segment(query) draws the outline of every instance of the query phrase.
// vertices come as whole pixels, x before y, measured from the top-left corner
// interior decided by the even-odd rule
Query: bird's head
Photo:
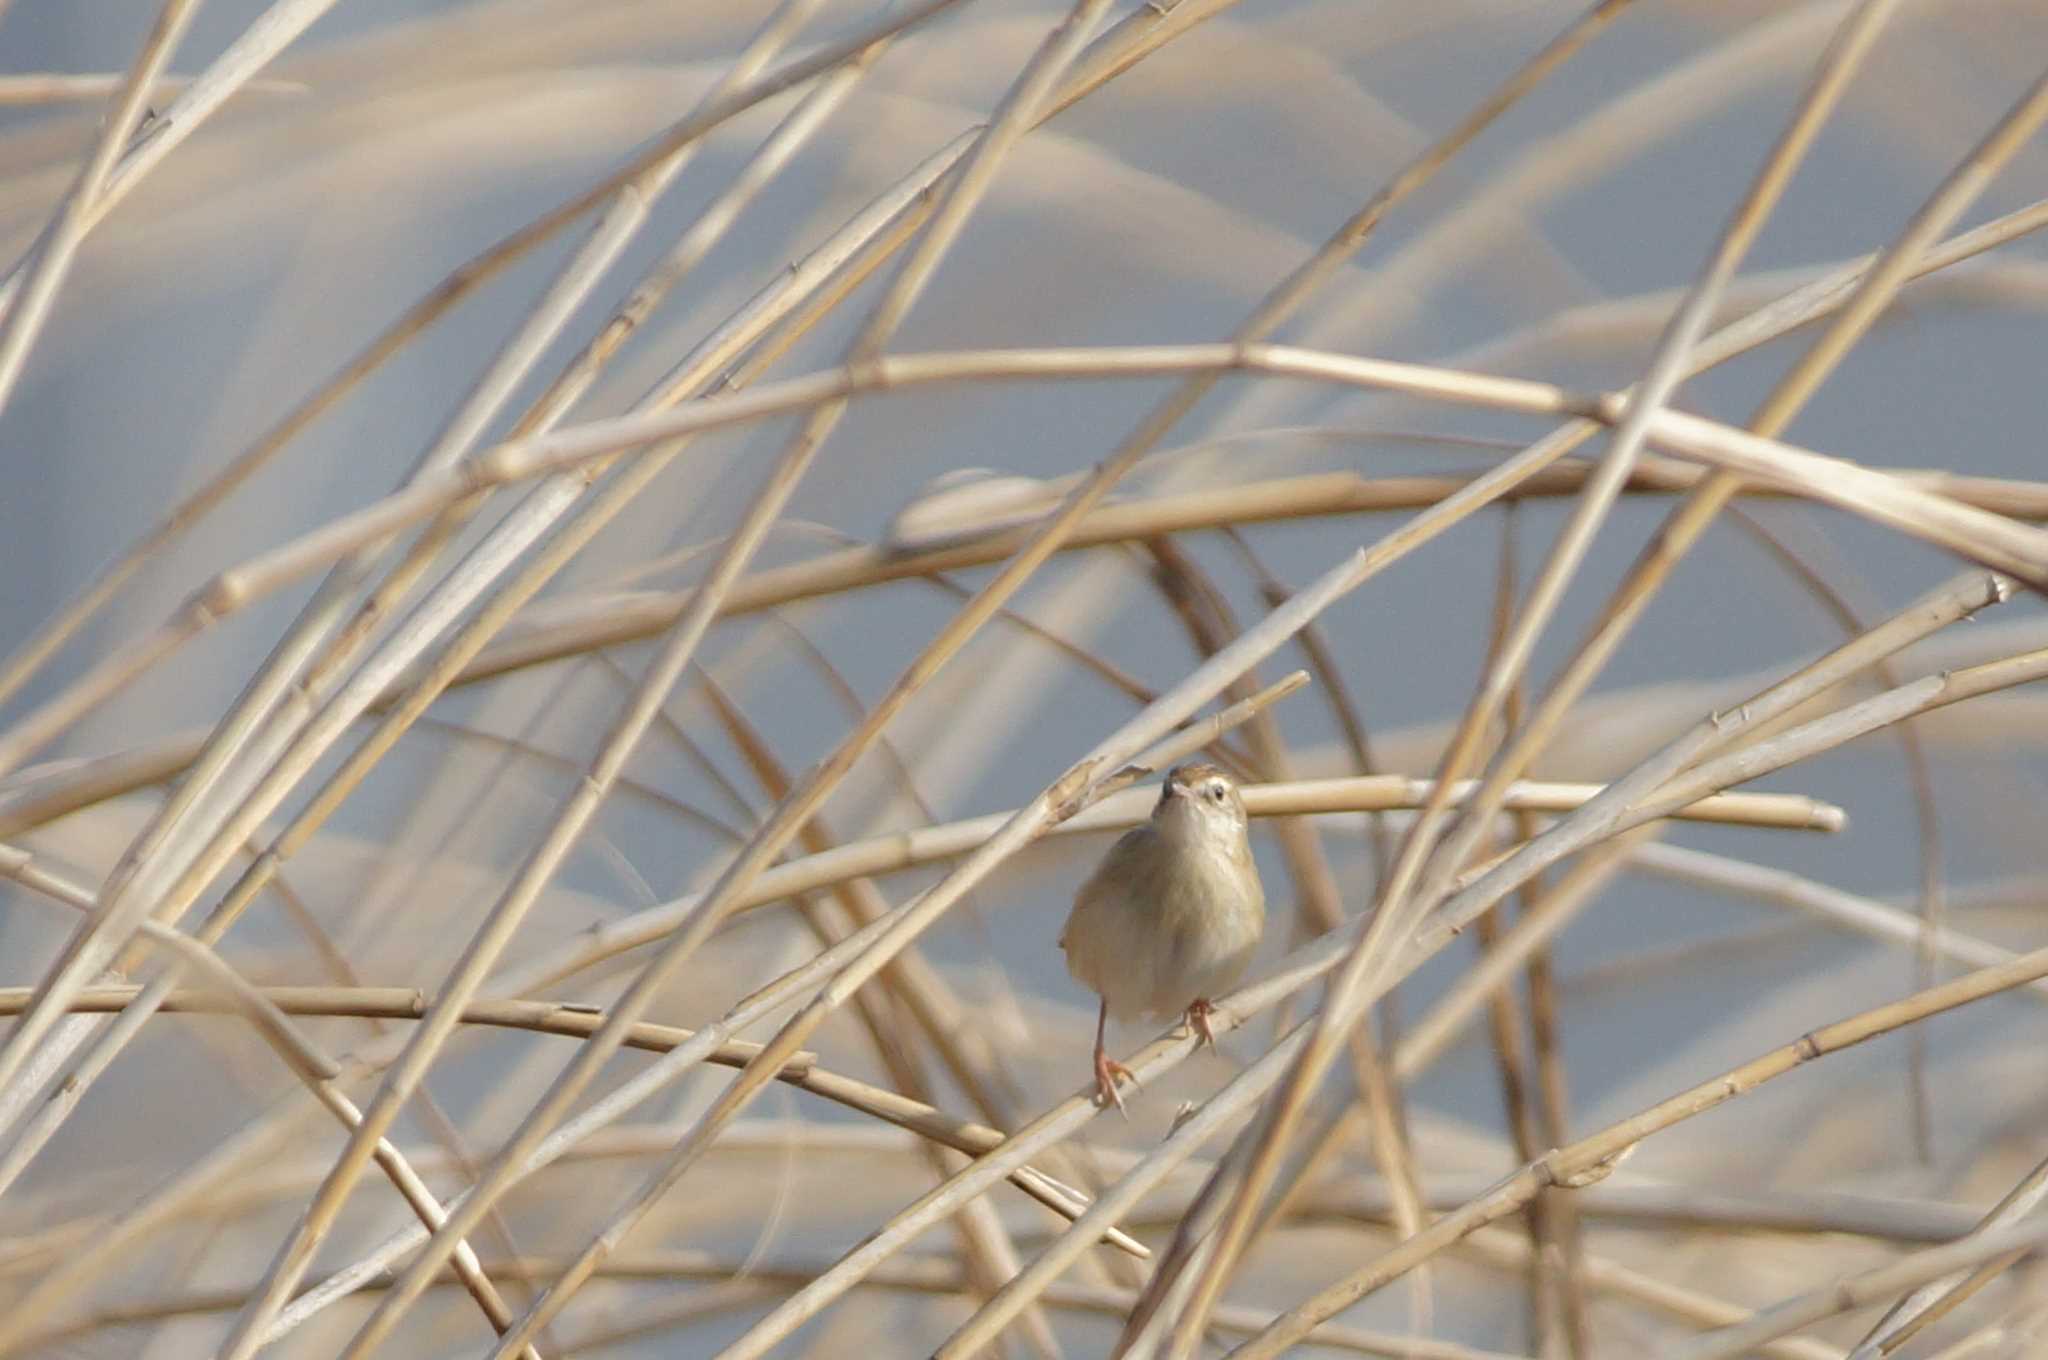
[[[1247,813],[1237,784],[1224,770],[1206,763],[1187,763],[1170,770],[1152,817],[1164,832],[1178,840],[1199,841],[1213,840],[1226,849],[1241,843],[1248,829]]]

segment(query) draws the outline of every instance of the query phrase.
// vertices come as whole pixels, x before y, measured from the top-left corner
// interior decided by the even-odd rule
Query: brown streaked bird
[[[1071,975],[1101,996],[1093,1062],[1100,1101],[1124,1109],[1116,1078],[1131,1078],[1129,1070],[1109,1057],[1104,1043],[1107,1020],[1182,1016],[1207,1045],[1215,1044],[1208,1018],[1213,998],[1237,982],[1257,950],[1264,924],[1264,894],[1248,840],[1248,817],[1236,783],[1213,765],[1189,763],[1170,771],[1150,820],[1121,837],[1079,891],[1060,940]]]

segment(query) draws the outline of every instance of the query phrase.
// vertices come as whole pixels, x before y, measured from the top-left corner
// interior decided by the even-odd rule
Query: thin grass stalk
[[[668,133],[629,165],[578,198],[599,202],[646,164],[656,162],[674,145],[682,145],[755,103],[824,71],[883,37],[931,15],[958,0],[918,0],[886,16],[883,25],[858,32],[850,47],[845,39],[794,61]],[[82,983],[115,947],[106,941],[124,938],[141,912],[149,910],[156,895],[132,883],[124,901],[111,901],[86,932],[74,937],[44,980],[50,996],[59,998]],[[33,1008],[19,1021],[0,1052],[0,1091],[4,1091],[18,1075],[30,1048],[52,1022],[45,1008]],[[421,630],[432,626],[432,620],[416,613],[411,624]]]
[[[1597,897],[1642,846],[1653,826],[1611,839],[1590,851],[1541,895],[1475,966],[1471,968],[1416,1022],[1405,1031],[1392,1061],[1395,1073],[1402,1082],[1412,1082],[1440,1058],[1482,1007],[1505,991],[1530,960]]]
[[[1126,1213],[1187,1155],[1237,1117],[1280,1077],[1282,1066],[1292,1058],[1306,1036],[1307,1022],[1245,1069],[1172,1132],[1166,1140],[1097,1197],[1089,1212],[1109,1221]],[[935,1353],[937,1360],[959,1360],[979,1354],[1021,1310],[1027,1307],[1087,1248],[1088,1239],[1080,1233],[1065,1233],[946,1339]],[[760,1353],[756,1348],[739,1352],[733,1359]]]
[[[1942,885],[1942,847],[1932,769],[1916,725],[1902,722],[1895,730],[1912,795],[1918,828],[1920,929],[1912,985],[1918,990],[1934,984],[1938,954],[1932,941],[1946,918]],[[1729,517],[1768,552],[1836,621],[1847,637],[1862,633],[1868,627],[1856,610],[1822,575],[1753,516],[1731,506]],[[1916,1152],[1923,1165],[1933,1165],[1933,1114],[1928,1088],[1928,1057],[1925,1031],[1909,1032],[1906,1086]],[[1873,668],[1872,679],[1880,688],[1896,688],[1900,682],[1889,662]]]
[[[1004,155],[1033,123],[1035,110],[1081,50],[1108,0],[1080,0],[1026,67],[967,158],[920,240],[846,353],[849,369],[881,353],[986,191]],[[715,615],[719,598],[734,583],[846,408],[840,403],[818,407],[779,458],[777,469],[731,536],[717,566],[652,668],[634,705],[615,730],[597,770],[624,764],[652,710],[673,684]],[[685,928],[637,978],[619,1004],[611,1025],[594,1037],[536,1105],[497,1163],[502,1183],[522,1141],[529,1147],[553,1129],[617,1043],[616,1032],[632,1022],[702,935]],[[385,1296],[349,1346],[349,1356],[367,1355],[389,1332],[431,1272],[438,1269],[456,1237],[438,1232],[397,1287]],[[530,901],[603,796],[603,781],[591,780],[592,795],[564,813],[559,848],[534,858]],[[758,871],[763,853],[774,856],[806,820],[778,812],[722,878]],[[580,1282],[573,1268],[539,1297],[509,1335],[523,1338],[550,1318]],[[266,1299],[237,1328],[241,1349],[275,1303]],[[469,1202],[480,1209],[492,1202],[489,1181],[481,1182]],[[471,991],[482,983],[490,958],[461,979]],[[742,1089],[759,1064],[727,1091]],[[516,1352],[516,1339],[500,1346],[504,1353]]]
[[[582,544],[577,532],[592,533],[603,517],[592,516],[552,543],[549,552],[533,564],[509,592],[499,593],[496,616],[490,609],[470,621],[463,634],[443,653],[441,667],[452,676],[523,600],[519,589],[530,595]],[[286,834],[306,835],[325,818],[396,737],[440,690],[429,676],[350,759]],[[258,860],[216,911],[217,929],[224,931],[283,859],[275,849]],[[85,1070],[87,1082],[135,1031],[155,998],[146,994],[136,1016],[125,1016],[106,1036]],[[290,770],[274,769],[261,787],[257,806],[275,802],[293,782]],[[317,731],[294,747],[302,767],[327,737]],[[369,685],[342,688],[342,712],[360,702]],[[197,890],[199,874],[188,872],[174,895],[183,896]],[[613,512],[631,496],[629,488],[614,487],[608,501]],[[414,627],[415,639],[430,636],[437,629]],[[334,707],[325,714],[328,727],[337,731]],[[493,545],[487,544],[470,558],[489,557]],[[652,461],[642,471],[650,477],[659,464]],[[246,807],[241,817],[248,822],[252,813]],[[495,548],[501,555],[505,548],[501,541]]]
[[[1687,847],[1659,843],[1638,846],[1629,858],[1631,869],[1806,913],[1870,938],[1901,944],[1917,950],[1926,931],[1924,922],[1897,907],[1778,869]],[[1937,958],[1965,967],[1980,967],[2009,960],[2014,952],[1948,926],[1936,927],[1928,941]],[[2048,1001],[2048,987],[2028,987],[2026,993]]]
[[[167,948],[220,984],[220,992],[200,991],[201,1003],[216,1011],[242,1017],[345,1130],[354,1128],[361,1113],[335,1083],[342,1067],[325,1054],[262,989],[249,982],[207,944],[152,919],[143,922],[142,935],[159,946]],[[446,1217],[438,1201],[398,1148],[387,1141],[379,1141],[375,1159],[401,1197],[430,1230]],[[10,877],[79,911],[90,911],[94,900],[88,890],[35,864],[29,856],[11,847],[0,846],[0,868]],[[454,1255],[454,1271],[495,1331],[502,1332],[513,1316],[466,1241]],[[11,1319],[0,1326],[0,1352],[8,1347],[6,1331],[20,1325]],[[540,1359],[530,1347],[525,1354],[532,1360]]]
[[[1309,625],[1296,638],[1307,667],[1329,705],[1351,755],[1355,774],[1368,776],[1380,772],[1360,707],[1319,626]],[[1234,524],[1225,528],[1225,537],[1245,560],[1256,579],[1263,602],[1270,609],[1279,606],[1293,590],[1271,572]],[[1376,883],[1391,860],[1390,834],[1384,817],[1371,817],[1372,834],[1368,843],[1373,878]],[[1513,501],[1509,502],[1508,513],[1512,514]]]
[[[962,1059],[952,1034],[961,1021],[950,994],[936,997],[920,985],[936,978],[928,962],[917,951],[908,951],[882,976],[883,987],[876,995],[857,998],[857,1014],[879,1059],[898,1092],[930,1105],[937,1100],[911,1042],[920,1038],[949,1070],[968,1075],[962,1086],[985,1112],[989,1104],[974,1069]],[[1019,1268],[1016,1248],[985,1200],[953,1222],[976,1294],[986,1298]],[[707,674],[703,690],[767,796],[778,801],[787,795],[790,778],[757,730]],[[856,927],[877,920],[888,908],[870,879],[854,879],[841,886],[836,892],[845,918]],[[1043,1310],[1035,1310],[1027,1326],[1033,1347],[1042,1356],[1058,1356],[1058,1346]],[[814,817],[799,835],[806,853],[820,853],[835,841],[822,817]],[[937,1181],[943,1181],[956,1167],[957,1159],[926,1143],[920,1147]],[[807,918],[821,947],[828,947],[845,933],[808,911]],[[897,1003],[894,1017],[881,1010],[885,999]]]
[[[470,291],[686,147],[757,104],[800,85],[959,1],[918,0],[847,39],[826,45],[717,101],[674,125],[617,170],[472,258],[398,319],[370,346],[223,473],[215,486],[186,502],[196,516],[210,509],[377,366]],[[280,0],[243,38],[211,70],[267,60],[334,0]],[[18,657],[0,677],[6,684],[22,684],[39,664],[111,594],[118,582],[108,577],[41,634],[31,648],[36,658]],[[209,626],[215,615],[241,607],[238,599],[202,590],[194,596],[152,646],[157,649],[172,647]],[[97,668],[91,686],[75,686],[103,697],[130,681],[154,653],[138,646],[131,654]],[[21,760],[15,748],[30,744],[29,734],[15,732],[0,740],[0,770]],[[176,104],[161,119],[165,135],[144,141],[143,150],[184,131]],[[124,576],[145,559],[139,547],[122,559],[114,574]],[[186,95],[195,99],[213,88],[204,77]],[[0,312],[12,295],[0,284]],[[109,186],[110,196],[120,182],[118,173]],[[182,507],[172,521],[183,522]]]
[[[1586,1282],[1593,1289],[1636,1303],[1648,1310],[1686,1322],[1696,1328],[1734,1325],[1752,1316],[1751,1310],[1688,1287],[1654,1278],[1609,1259],[1589,1254],[1582,1263]],[[1530,1251],[1525,1240],[1496,1228],[1481,1228],[1459,1245],[1489,1259],[1520,1265],[1529,1265]],[[1806,1338],[1788,1338],[1765,1343],[1756,1352],[1776,1360],[1843,1360],[1842,1349]],[[1318,1327],[1316,1334],[1320,1340],[1324,1327]]]
[[[127,147],[142,122],[149,95],[197,12],[199,0],[165,0],[111,101],[95,141],[74,182],[17,270],[22,280],[12,296],[12,306],[0,301],[0,413],[4,411],[95,216],[94,209],[108,191],[108,179],[117,157]]]
[[[2018,1224],[1915,1253],[1891,1264],[1837,1280],[1827,1286],[1760,1311],[1753,1321],[1715,1333],[1676,1352],[1677,1360],[1728,1360],[1750,1352],[1760,1340],[1769,1340],[1824,1319],[1874,1304],[1894,1293],[2009,1254],[2025,1256],[2048,1244],[2048,1222]]]
[[[1419,1231],[1425,1222],[1407,1128],[1377,1038],[1368,1024],[1352,1036],[1349,1048],[1354,1074],[1368,1113],[1373,1155],[1385,1179],[1396,1188],[1396,1220],[1404,1236]],[[1156,538],[1146,545],[1156,561],[1160,585],[1186,622],[1198,652],[1210,657],[1241,630],[1222,594],[1191,559],[1169,540]],[[1297,899],[1297,928],[1303,938],[1324,934],[1340,925],[1344,915],[1334,873],[1309,822],[1288,817],[1274,823]],[[1256,763],[1255,775],[1266,780],[1291,780],[1294,770],[1276,721],[1265,711],[1246,726]],[[1410,1330],[1429,1332],[1430,1282],[1418,1274]],[[1256,671],[1249,671],[1226,692],[1241,698],[1257,690]]]
[[[0,105],[27,106],[75,102],[94,102],[116,95],[124,78],[121,73],[30,73],[0,79]],[[272,96],[297,96],[309,93],[312,87],[301,81],[276,79],[252,79],[243,86],[244,94]],[[161,100],[190,87],[191,77],[159,76],[150,91],[151,100]]]
[[[512,433],[523,435],[551,430],[596,381],[605,366],[659,304],[726,235],[731,226],[830,115],[887,42],[886,38],[825,75],[764,141],[731,184],[638,281],[627,298],[521,415]],[[702,144],[692,141],[620,189],[576,256],[557,276],[547,293],[434,443],[422,471],[452,469],[471,454],[490,422],[650,217],[654,205]],[[313,685],[342,666],[400,602],[486,500],[481,492],[445,508],[373,591],[308,676]],[[819,0],[784,0],[698,104],[708,106],[751,78],[817,14]]]
[[[1491,662],[1439,766],[1439,793],[1480,759],[1485,736],[1613,504],[1647,435],[1652,418],[1683,377],[1687,353],[1702,334],[1714,306],[1891,9],[1893,0],[1869,0],[1850,17],[1822,61],[1813,86],[1725,228],[1697,283],[1664,332],[1606,455],[1578,499],[1499,653]],[[1410,829],[1388,881],[1382,885],[1373,927],[1362,937],[1352,958],[1330,984],[1313,1040],[1265,1117],[1261,1149],[1248,1164],[1220,1230],[1221,1236],[1188,1307],[1196,1323],[1215,1306],[1243,1248],[1253,1216],[1315,1086],[1333,1058],[1338,1039],[1361,1015],[1359,995],[1378,957],[1430,907],[1491,822],[1497,794],[1516,771],[1495,768],[1483,787],[1476,807],[1425,873],[1448,809],[1442,796],[1433,799]]]
[[[1911,276],[1918,258],[1961,213],[2048,114],[2048,81],[2009,114],[1922,207],[1891,247],[1881,253],[1857,282],[1825,334],[1816,341],[1753,413],[1748,427],[1767,438],[1778,433]],[[1505,780],[1528,768],[1677,563],[1741,485],[1739,475],[1724,467],[1695,491],[1670,516],[1603,613],[1603,617],[1546,696],[1522,736],[1496,762],[1497,775]]]
[[[1554,1351],[1560,1343],[1572,1360],[1587,1360],[1593,1350],[1592,1323],[1585,1279],[1586,1253],[1576,1202],[1568,1195],[1553,1192],[1541,1195],[1530,1206],[1532,1281],[1539,1300],[1533,1321],[1550,1326],[1534,1332]],[[1532,1066],[1525,1069],[1533,1078],[1536,1098],[1525,1112],[1531,1128],[1517,1131],[1517,1154],[1523,1161],[1569,1140],[1569,1089],[1551,950],[1546,946],[1532,952],[1523,971]],[[1504,632],[1514,596],[1516,505],[1504,511],[1500,631]],[[1519,920],[1525,922],[1542,904],[1546,886],[1541,875],[1531,878],[1518,893]],[[1509,734],[1526,723],[1526,680],[1512,689],[1503,714]],[[1515,1010],[1513,988],[1497,993],[1495,1024],[1512,1032]],[[1541,830],[1537,817],[1525,810],[1511,814],[1516,838],[1531,841]],[[1498,910],[1480,918],[1480,924],[1501,922]]]
[[[1603,1178],[1618,1158],[1643,1139],[1702,1114],[1808,1062],[1934,1015],[1990,997],[2048,974],[2048,950],[2041,950],[1815,1029],[1804,1036],[1524,1166],[1478,1198],[1438,1220],[1434,1226],[1290,1310],[1266,1332],[1232,1352],[1233,1360],[1267,1360],[1307,1337],[1318,1323],[1385,1285],[1462,1236],[1515,1211],[1547,1186],[1571,1187]],[[1780,1333],[1736,1328],[1722,1335],[1741,1339],[1735,1350],[1714,1350],[1688,1359],[1737,1354]],[[1975,1261],[1998,1254],[1984,1249],[1982,1238],[1968,1243],[1976,1254],[1958,1249],[1952,1254]],[[2036,1226],[2031,1232],[2048,1236],[2048,1228]]]
[[[1583,1360],[1588,1338],[1584,1296],[1559,1229],[1569,1213],[1560,1197],[1544,1196],[1532,1202],[1524,1216],[1529,1237],[1528,1332],[1540,1354]],[[1538,1111],[1529,1089],[1533,1070],[1524,1050],[1512,986],[1494,990],[1487,1003],[1488,1038],[1501,1086],[1503,1112],[1516,1160],[1529,1161],[1548,1145],[1566,1140],[1546,1138],[1537,1125]],[[1486,665],[1493,664],[1512,624],[1519,574],[1518,504],[1503,507]],[[1475,941],[1483,963],[1499,949],[1504,912],[1493,910],[1474,921]],[[1525,721],[1526,683],[1520,679],[1507,691],[1502,710],[1502,733],[1512,733]],[[1515,840],[1532,840],[1540,828],[1531,813],[1518,812],[1504,831]],[[1544,884],[1540,876],[1525,883],[1517,896],[1523,919],[1534,909]],[[1526,971],[1533,990],[1533,971],[1548,953],[1533,955]],[[1539,1038],[1533,998],[1530,1005],[1530,1038]],[[1256,1250],[1256,1238],[1248,1242],[1247,1251]]]
[[[514,1182],[546,1166],[595,1133],[601,1131],[706,1056],[719,1043],[818,986],[882,935],[897,917],[893,915],[856,931],[838,944],[744,998],[720,1020],[699,1030],[696,1036],[562,1126],[525,1158],[513,1178]],[[378,1248],[291,1303],[261,1340],[268,1344],[371,1280],[426,1239],[425,1233],[407,1230],[386,1239]],[[1253,703],[1236,705],[1198,723],[1147,753],[1153,764],[1167,764],[1212,743],[1218,734],[1242,722],[1261,704],[1273,702],[1300,686],[1299,673],[1263,692]]]
[[[1959,1272],[1924,1284],[1896,1302],[1851,1352],[1848,1360],[1874,1360],[1898,1351],[1925,1327],[1955,1307],[2016,1262],[2018,1256],[1996,1258],[1972,1272]],[[2038,1163],[1971,1229],[1973,1234],[1989,1232],[2017,1224],[2048,1198],[2048,1159]]]
[[[777,1079],[856,1111],[909,1130],[934,1143],[972,1156],[1002,1145],[1001,1131],[953,1117],[926,1103],[826,1070],[812,1054],[800,1052],[776,1072]],[[250,989],[250,995],[282,1015],[333,1016],[419,1020],[428,1012],[429,999],[416,989],[365,987],[265,987]],[[462,1023],[514,1029],[589,1040],[607,1016],[595,1007],[540,1001],[472,1002],[463,1012]],[[90,1282],[90,1273],[74,1262],[44,1280],[0,1322],[0,1351],[6,1351],[57,1303]],[[1039,1172],[1027,1169],[1011,1182],[1068,1219],[1081,1212],[1085,1199]],[[641,1021],[633,1027],[626,1045],[648,1053],[671,1053],[701,1038],[703,1033]],[[214,992],[188,989],[167,999],[166,1013],[204,1015],[235,1013],[242,1003]],[[758,1045],[726,1040],[707,1048],[704,1060],[741,1069],[760,1051]],[[78,1000],[88,1010],[119,1011],[139,990],[132,986],[91,989]],[[0,992],[0,1013],[17,1012],[26,999],[26,988]],[[1144,1254],[1144,1248],[1118,1229],[1103,1239],[1129,1253]],[[339,1075],[345,1079],[360,1074],[345,1065]],[[165,1210],[151,1215],[151,1223],[163,1223]],[[97,1248],[86,1256],[105,1259]]]
[[[782,1051],[793,1051],[792,1034],[806,1034],[843,999],[833,994],[836,987],[849,994],[888,961],[891,943],[898,947],[913,930],[905,930],[905,924],[915,925],[912,909],[946,904],[948,889],[953,898],[973,887],[973,869],[996,861],[1008,848],[994,840],[937,889],[896,909],[877,923],[878,935],[864,942],[852,961],[840,965],[818,997],[777,1033],[762,1053],[769,1061],[755,1061],[708,1112],[694,1124],[624,1217],[614,1220],[614,1227],[578,1256],[579,1269],[563,1273],[563,1280],[577,1280],[609,1253],[614,1241],[638,1221],[633,1210],[641,1210],[694,1160],[694,1152],[707,1143],[707,1129],[722,1129],[729,1120],[720,1116],[749,1095],[748,1082]],[[1038,809],[1026,809],[1007,828],[1015,837],[1017,825],[1026,825],[1033,810],[1045,818],[1083,802],[1090,791],[1081,780],[1069,776],[1038,799]],[[1123,774],[1109,774],[1097,787],[1134,777],[1142,770],[1180,758],[1180,754],[1206,746],[1202,729],[1169,740]],[[1300,684],[1300,673],[1234,706],[1230,716],[1242,722]],[[544,1298],[527,1316],[544,1318],[548,1316]],[[1114,768],[1115,761],[1105,757],[1090,763],[1095,768]],[[859,980],[848,984],[848,973],[863,967],[866,971]]]
[[[637,1253],[608,1261],[602,1271],[608,1279],[669,1282],[681,1280],[744,1283],[749,1291],[728,1301],[727,1308],[740,1308],[797,1287],[816,1272],[801,1261],[774,1260],[745,1263],[700,1250]],[[101,1308],[92,1316],[32,1338],[37,1346],[46,1348],[80,1340],[104,1329],[233,1309],[242,1299],[238,1290],[199,1290]],[[1362,1329],[1329,1328],[1318,1333],[1318,1343],[1352,1353],[1423,1360],[1527,1360],[1522,1357],[1427,1337],[1391,1335]],[[928,1256],[899,1262],[866,1282],[875,1290],[921,1294],[961,1293],[965,1285],[952,1263]],[[1047,1291],[1046,1303],[1065,1312],[1113,1316],[1127,1309],[1131,1295],[1126,1289],[1061,1282]],[[694,1301],[688,1309],[653,1322],[628,1322],[601,1332],[580,1333],[572,1341],[577,1354],[702,1318]],[[1218,1319],[1219,1330],[1240,1336],[1254,1333],[1271,1318],[1257,1309],[1235,1309]],[[519,1267],[542,1272],[558,1268],[561,1262],[541,1257],[486,1262],[493,1272]],[[449,1286],[453,1277],[445,1273],[434,1282],[437,1288]]]
[[[1500,1090],[1502,1113],[1516,1160],[1528,1161],[1541,1152],[1547,1141],[1540,1137],[1529,1076],[1530,1064],[1511,989],[1503,989],[1491,995],[1487,1009],[1488,1046]],[[1539,1198],[1524,1216],[1530,1252],[1525,1280],[1528,1335],[1536,1339],[1539,1353],[1563,1335],[1559,1303],[1549,1249],[1555,1238],[1547,1213],[1550,1206]],[[1499,912],[1488,912],[1474,920],[1475,945],[1483,959],[1497,948],[1502,929]],[[1290,1200],[1302,1193],[1299,1179],[1281,1194]],[[1255,1250],[1258,1242],[1254,1237],[1248,1249]]]

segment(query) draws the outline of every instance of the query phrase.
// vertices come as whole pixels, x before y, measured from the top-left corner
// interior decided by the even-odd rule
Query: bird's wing
[[[1065,950],[1074,931],[1077,918],[1106,902],[1105,897],[1120,894],[1117,883],[1128,884],[1140,862],[1154,851],[1155,831],[1148,823],[1134,828],[1118,839],[1076,893],[1075,902],[1059,940],[1060,946]]]

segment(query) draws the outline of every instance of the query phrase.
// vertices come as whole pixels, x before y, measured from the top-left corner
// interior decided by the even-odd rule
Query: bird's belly
[[[1256,952],[1263,926],[1262,905],[1233,892],[1215,892],[1212,879],[1172,883],[1155,899],[1128,949],[1117,956],[1123,963],[1112,992],[1107,992],[1113,1013],[1124,1019],[1144,1015],[1159,1019],[1176,1017],[1196,998],[1214,998],[1237,983]]]
[[[1240,915],[1219,915],[1195,929],[1188,926],[1168,927],[1152,981],[1152,994],[1147,1009],[1154,1017],[1165,1019],[1179,1013],[1196,998],[1212,998],[1231,988],[1242,976],[1259,946],[1257,922],[1244,920]]]

